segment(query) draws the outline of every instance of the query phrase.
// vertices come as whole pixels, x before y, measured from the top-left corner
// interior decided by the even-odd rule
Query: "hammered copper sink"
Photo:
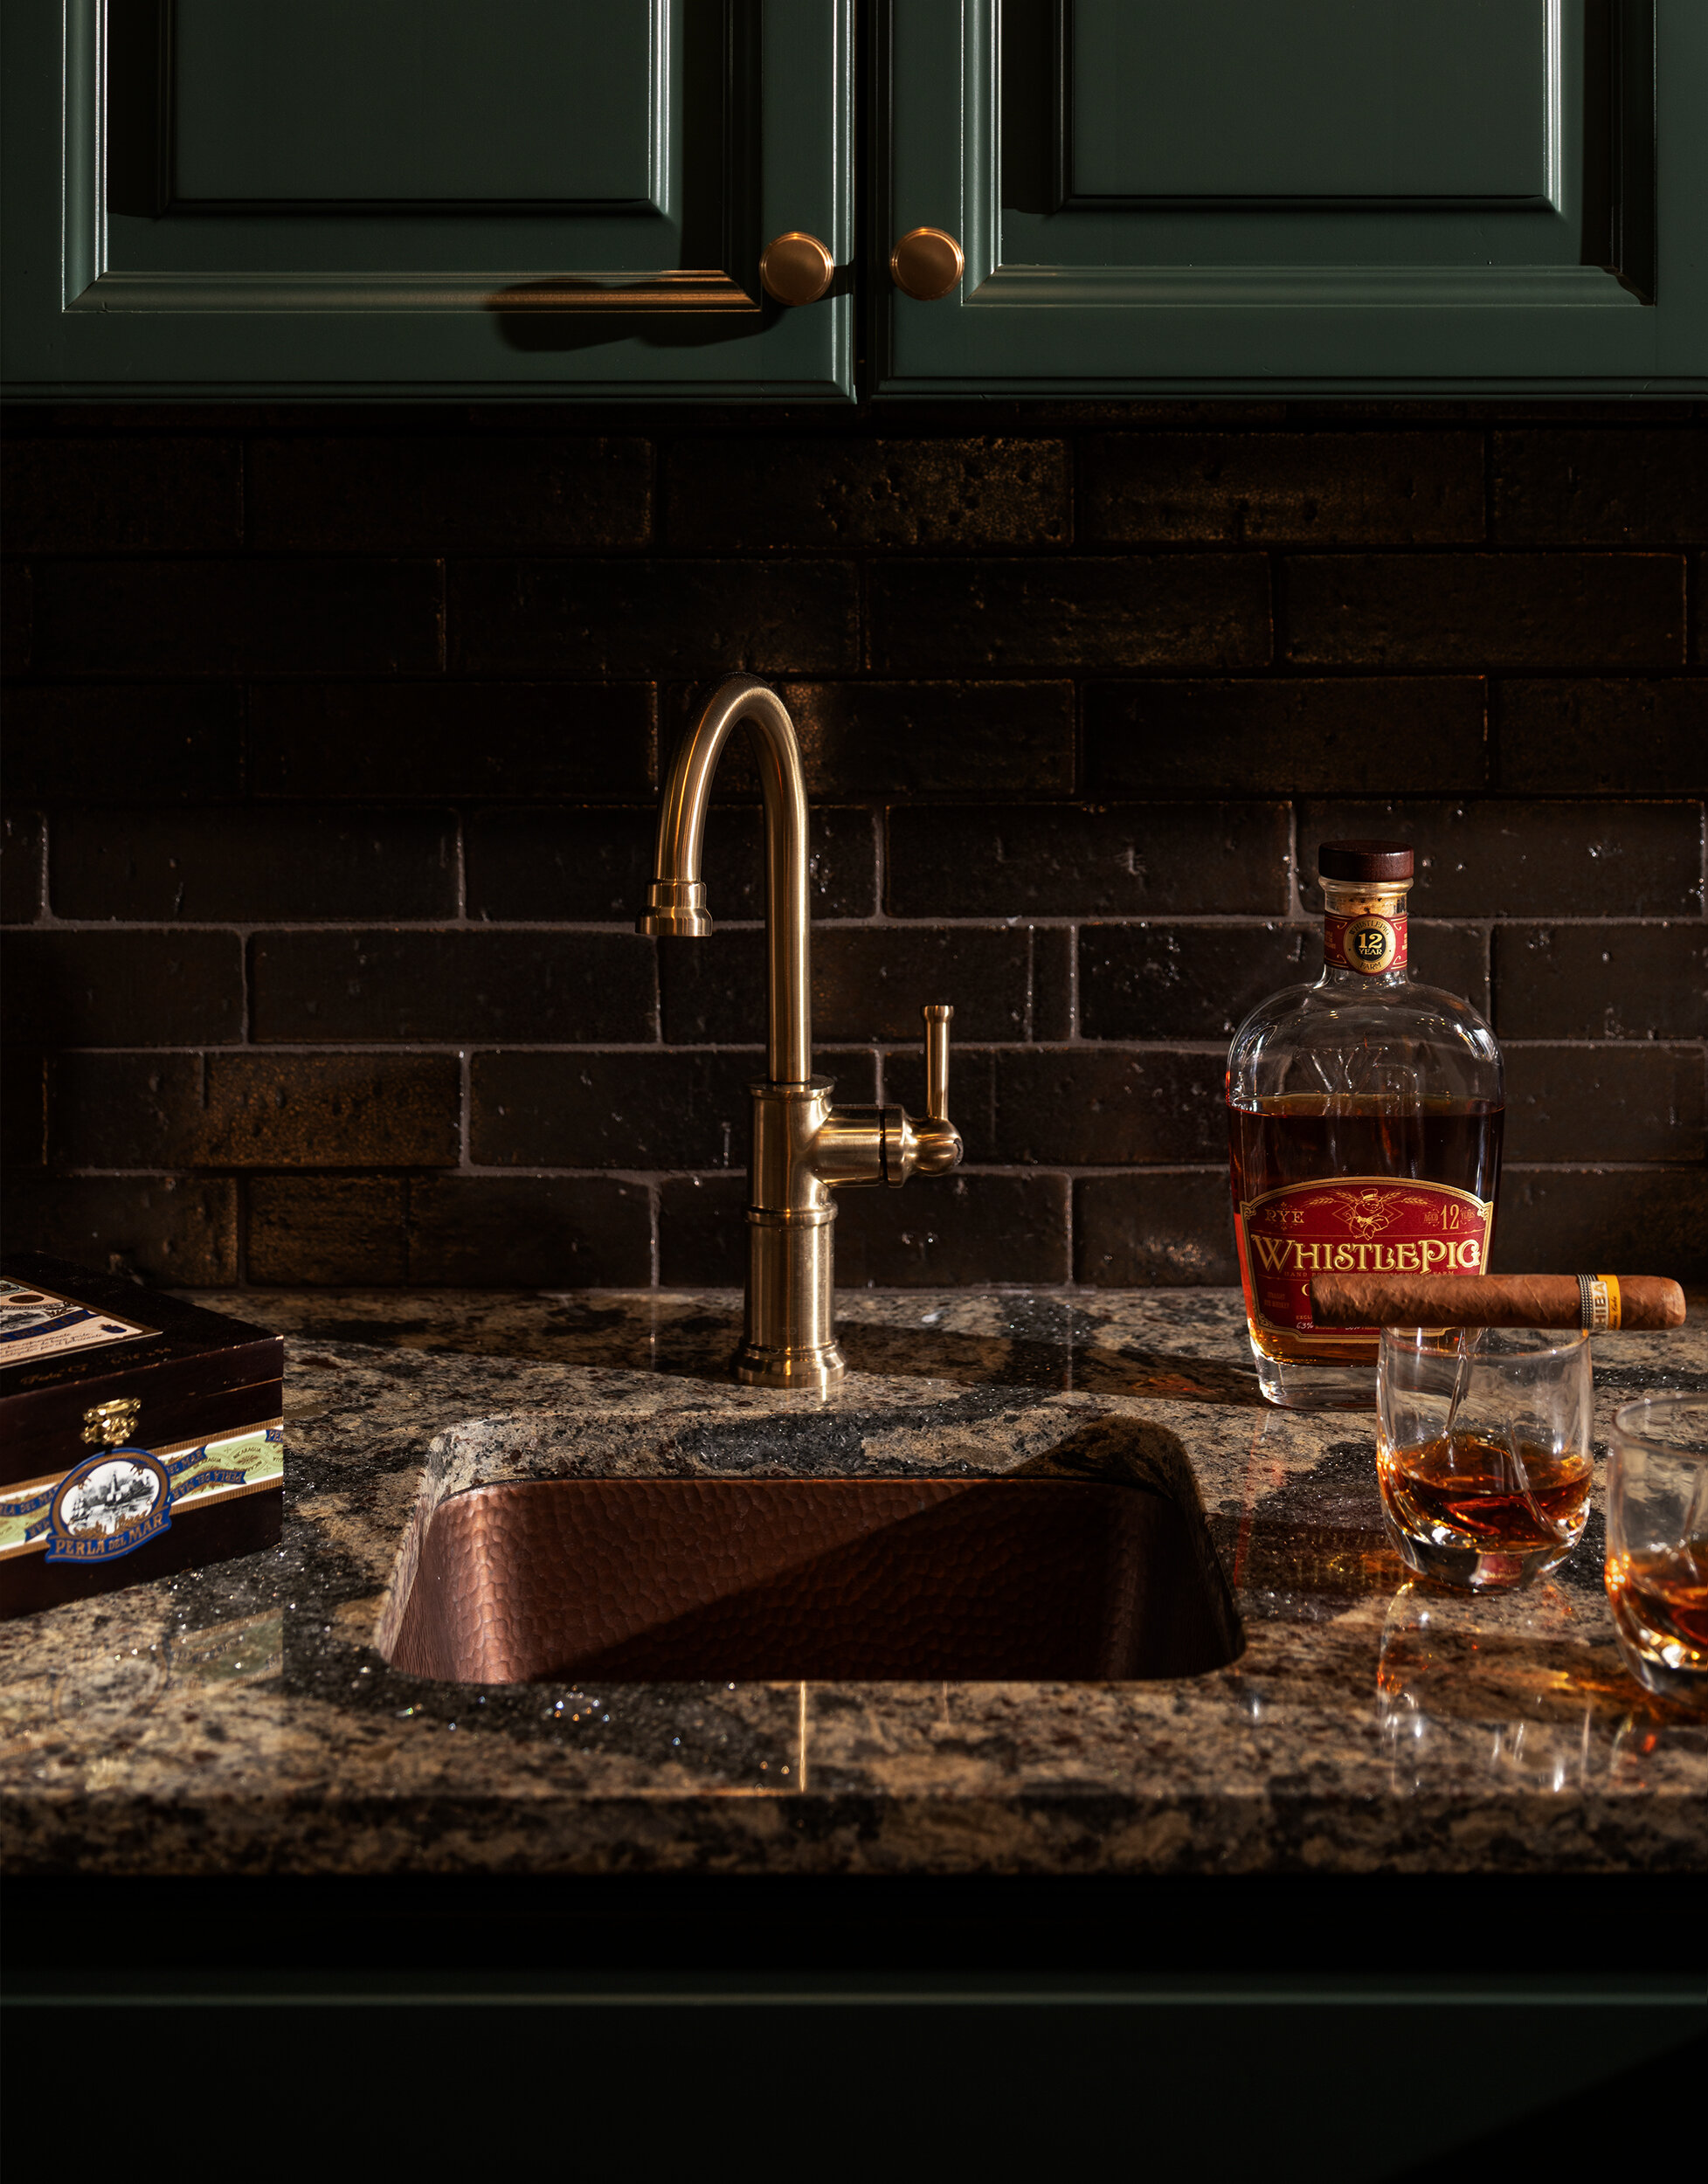
[[[808,1679],[1120,1680],[1193,1675],[1226,1663],[1240,1641],[1195,1510],[1190,1521],[1169,1495],[1143,1486],[1043,1479],[928,1478],[696,1479],[631,1476],[494,1482],[449,1496],[432,1511],[387,1653],[398,1669],[461,1682],[600,1681],[606,1683]]]

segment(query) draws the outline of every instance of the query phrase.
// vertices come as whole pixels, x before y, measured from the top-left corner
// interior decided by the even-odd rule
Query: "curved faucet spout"
[[[637,930],[644,934],[701,936],[713,930],[700,871],[704,822],[716,771],[728,738],[738,725],[750,728],[764,796],[767,867],[768,1075],[773,1084],[804,1086],[812,1079],[807,804],[798,740],[788,712],[773,690],[755,677],[730,677],[711,695],[676,752],[660,810],[654,880]]]

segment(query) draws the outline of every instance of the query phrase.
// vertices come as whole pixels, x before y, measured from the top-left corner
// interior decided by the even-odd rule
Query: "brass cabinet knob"
[[[951,293],[962,278],[965,262],[961,247],[952,236],[939,229],[921,226],[900,238],[891,255],[890,268],[895,285],[911,298],[921,301],[937,301]]]
[[[782,304],[798,307],[815,302],[826,294],[834,274],[834,262],[827,248],[813,236],[801,232],[787,232],[773,238],[761,257],[760,280],[767,294]]]

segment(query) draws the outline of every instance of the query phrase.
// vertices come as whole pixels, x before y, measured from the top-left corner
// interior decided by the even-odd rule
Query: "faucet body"
[[[676,753],[660,807],[655,875],[637,930],[644,934],[701,937],[713,931],[701,870],[704,819],[717,764],[734,729],[747,726],[762,780],[766,840],[768,1015],[766,1078],[751,1085],[745,1324],[735,1374],[749,1384],[823,1390],[846,1370],[833,1330],[833,1189],[857,1185],[902,1185],[912,1173],[945,1173],[961,1160],[961,1139],[946,1114],[950,1006],[926,1007],[927,1116],[911,1119],[898,1107],[835,1109],[830,1081],[812,1074],[808,809],[798,740],[786,708],[769,686],[748,675],[726,681],[708,701]]]

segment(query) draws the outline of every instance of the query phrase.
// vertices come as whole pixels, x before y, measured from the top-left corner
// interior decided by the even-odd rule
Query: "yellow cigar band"
[[[1618,1330],[1621,1324],[1621,1307],[1620,1289],[1617,1278],[1609,1275],[1579,1275],[1581,1306],[1581,1325],[1590,1332]]]

